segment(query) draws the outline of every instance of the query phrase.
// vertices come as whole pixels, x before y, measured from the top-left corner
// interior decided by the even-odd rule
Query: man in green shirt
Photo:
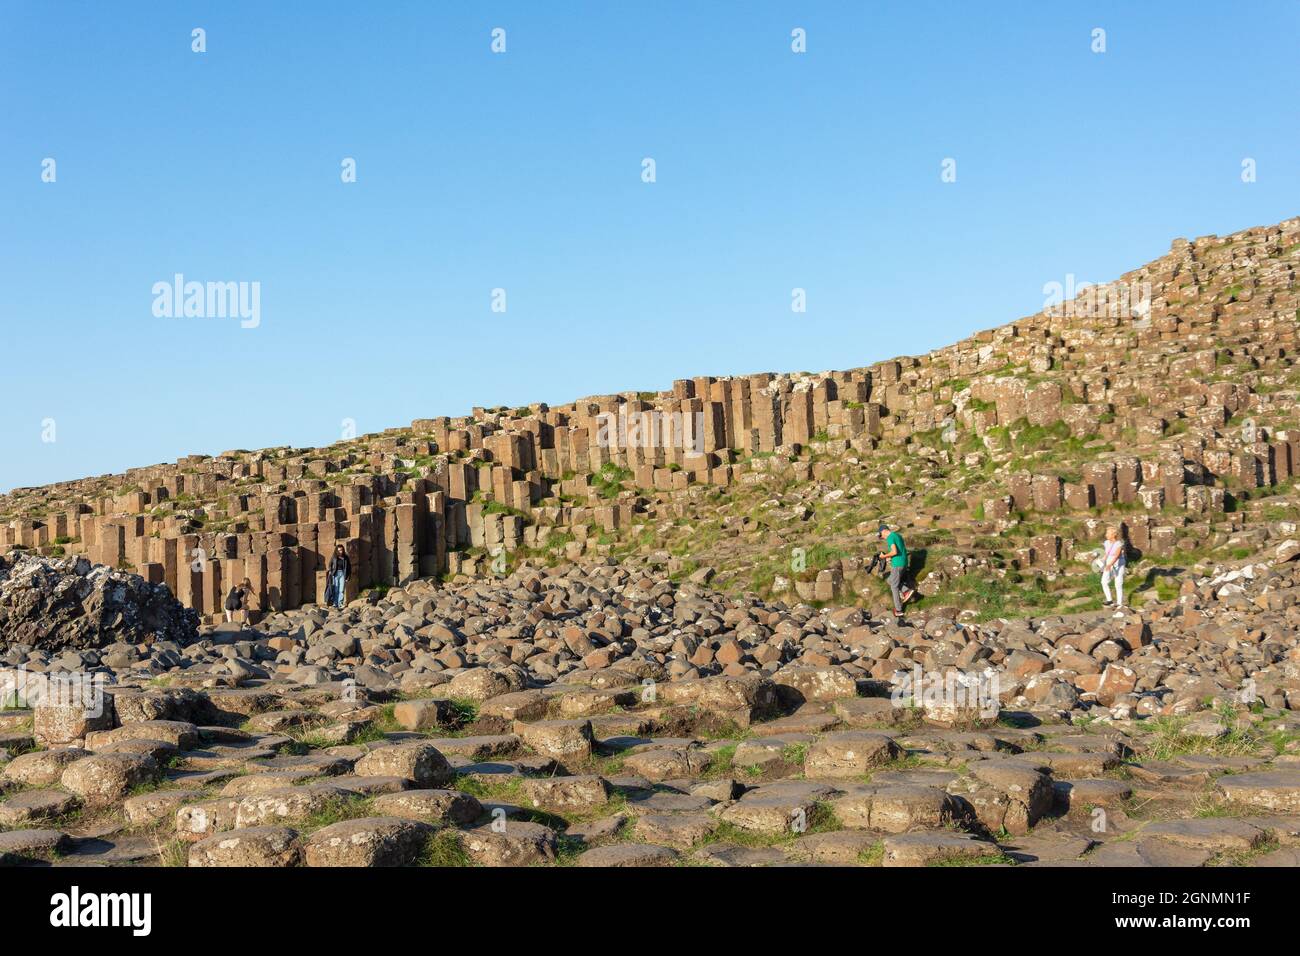
[[[885,543],[885,550],[879,553],[881,558],[886,560],[889,571],[888,579],[893,599],[895,618],[903,618],[903,606],[914,594],[914,590],[904,584],[904,578],[907,572],[909,559],[906,546],[901,535],[882,522],[878,530],[878,535]]]

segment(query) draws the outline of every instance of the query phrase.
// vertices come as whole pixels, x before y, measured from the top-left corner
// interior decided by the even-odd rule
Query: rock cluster
[[[15,655],[30,651],[45,654],[58,651],[100,648],[113,643],[144,645],[156,642],[189,643],[196,635],[199,614],[181,605],[165,586],[149,583],[137,575],[93,564],[83,558],[52,559],[16,552],[0,557],[0,649],[13,664]]]
[[[442,587],[421,581],[332,610],[311,607],[270,615],[255,628],[219,625],[182,649],[159,642],[80,652],[83,668],[106,676],[107,701],[95,714],[55,700],[0,715],[0,861],[37,862],[57,853],[82,861],[277,866],[526,865],[574,862],[585,866],[742,865],[827,862],[869,865],[984,864],[1180,865],[1300,862],[1300,720],[1285,708],[1298,703],[1295,652],[1276,637],[1291,621],[1300,580],[1290,561],[1222,569],[1157,613],[998,621],[972,628],[939,617],[909,625],[876,621],[857,607],[820,609],[725,595],[612,561]],[[993,701],[963,701],[899,691],[917,674],[995,677]],[[71,668],[71,654],[31,651],[20,664],[29,672]]]

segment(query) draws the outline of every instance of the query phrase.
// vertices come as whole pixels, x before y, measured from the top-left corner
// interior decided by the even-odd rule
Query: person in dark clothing
[[[350,575],[350,563],[343,545],[337,545],[327,568],[327,583],[326,604],[340,608],[344,607],[346,582]]]
[[[225,619],[227,623],[233,622],[236,614],[242,610],[244,605],[244,596],[242,587],[238,586],[233,586],[227,596],[224,607]]]
[[[231,622],[235,620],[236,615],[240,615],[241,623],[248,624],[250,619],[251,602],[253,593],[251,581],[246,577],[242,583],[231,588],[224,605],[226,622]]]

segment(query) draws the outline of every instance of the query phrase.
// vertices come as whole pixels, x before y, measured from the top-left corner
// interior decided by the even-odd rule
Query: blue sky
[[[362,433],[472,408],[662,387],[689,375],[849,368],[938,346],[1041,309],[1045,282],[1109,279],[1167,251],[1170,240],[1270,223],[1300,213],[1300,130],[1293,94],[1276,68],[1293,60],[1300,4],[1072,3],[434,3],[73,3],[0,1],[0,320],[4,344],[0,489],[92,475],[233,448],[329,444],[349,417]],[[191,280],[260,282],[260,326],[242,329],[237,319],[154,317],[152,285],[179,273]],[[357,183],[340,182],[343,158],[356,159]],[[807,313],[790,311],[793,288],[806,289]],[[791,52],[792,29],[806,29],[807,53]],[[506,313],[491,312],[492,289],[506,289]],[[491,52],[491,30],[506,30],[506,53]],[[957,182],[941,182],[941,162],[956,159]],[[1256,160],[1257,182],[1241,182],[1241,161]],[[207,52],[191,51],[193,28],[206,30]],[[1106,29],[1106,53],[1091,52],[1095,27]],[[642,182],[643,158],[655,159],[657,182]],[[56,182],[41,182],[44,159],[56,160]]]

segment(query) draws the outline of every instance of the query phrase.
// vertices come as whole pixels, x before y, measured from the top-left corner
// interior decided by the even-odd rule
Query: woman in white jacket
[[[1117,527],[1112,526],[1107,528],[1103,545],[1101,576],[1101,583],[1106,607],[1124,608],[1123,582],[1126,564],[1126,547]],[[1115,595],[1113,599],[1110,585],[1113,580],[1115,587]]]

